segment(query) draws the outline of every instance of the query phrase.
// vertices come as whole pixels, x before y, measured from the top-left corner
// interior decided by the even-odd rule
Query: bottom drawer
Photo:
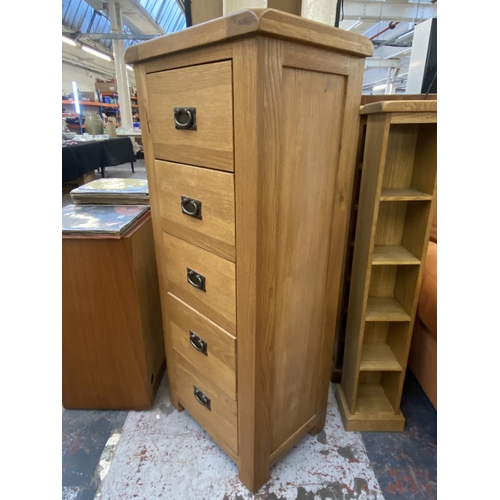
[[[237,418],[235,408],[228,405],[220,398],[198,377],[193,375],[199,371],[180,354],[174,351],[174,357],[177,395],[180,403],[191,415],[226,452],[233,460],[237,461],[238,452],[237,429]]]

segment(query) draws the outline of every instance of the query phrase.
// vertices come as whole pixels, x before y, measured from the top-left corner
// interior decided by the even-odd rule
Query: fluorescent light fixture
[[[126,65],[126,68],[130,71],[134,71],[134,68],[132,66],[128,65]]]
[[[362,22],[361,20],[360,20],[356,22],[348,28],[347,29],[346,31],[350,31],[356,28],[363,23]]]
[[[112,61],[111,57],[103,53],[93,49],[83,44],[81,48],[85,51],[97,57],[99,57],[108,61]]]
[[[388,86],[385,84],[381,84],[383,85],[378,85],[373,87],[373,90],[382,90],[386,88]]]
[[[70,45],[75,46],[76,46],[76,42],[68,37],[62,36],[62,41]]]
[[[76,81],[72,81],[73,94],[75,106],[75,109],[78,114],[80,114],[80,105],[78,97],[78,93]]]

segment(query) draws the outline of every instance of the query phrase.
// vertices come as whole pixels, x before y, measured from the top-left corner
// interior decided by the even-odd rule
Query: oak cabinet
[[[365,57],[372,55],[373,47],[367,38],[281,12],[255,9],[247,10],[128,48],[125,61],[134,64],[143,123],[142,127],[161,288],[170,396],[174,407],[188,411],[239,466],[240,480],[253,492],[268,480],[270,466],[307,432],[315,433],[324,428],[336,311],[345,250],[347,219],[352,187],[360,99]]]

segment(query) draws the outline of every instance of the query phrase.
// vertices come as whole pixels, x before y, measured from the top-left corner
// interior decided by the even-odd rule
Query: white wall
[[[66,94],[72,93],[72,80],[76,81],[78,88],[83,91],[95,91],[95,83],[97,78],[104,80],[115,78],[114,61],[107,61],[83,51],[79,46],[74,47],[62,42],[62,91]],[[135,86],[135,80],[133,71],[128,71],[129,86]]]
[[[72,81],[76,81],[78,88],[82,91],[95,91],[95,86],[96,78],[107,80],[110,76],[109,74],[105,74],[89,70],[87,70],[73,66],[63,61],[62,66],[62,92],[67,95],[72,93]]]

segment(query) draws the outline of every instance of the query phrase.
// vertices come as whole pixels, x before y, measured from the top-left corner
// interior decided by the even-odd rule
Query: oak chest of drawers
[[[372,55],[372,43],[366,38],[277,11],[256,9],[244,11],[128,48],[125,62],[135,64],[161,292],[171,403],[179,410],[186,409],[238,465],[240,480],[254,492],[269,479],[269,467],[306,433],[320,432],[325,422],[334,328],[345,249],[347,219],[353,179],[356,134],[365,56]]]

